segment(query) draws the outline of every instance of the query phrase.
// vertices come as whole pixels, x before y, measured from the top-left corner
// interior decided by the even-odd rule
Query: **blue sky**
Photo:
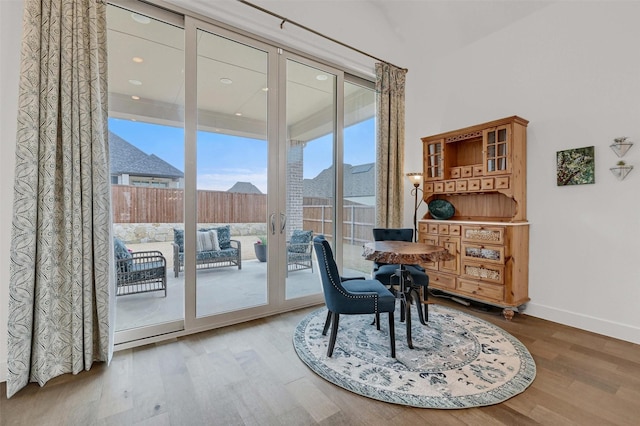
[[[263,192],[267,193],[267,144],[262,140],[229,136],[217,133],[199,132],[198,137],[197,165],[198,189],[205,189],[226,191],[238,181],[251,182]],[[109,118],[109,130],[131,143],[148,154],[154,154],[184,172],[184,133],[182,128],[143,123],[128,120]],[[374,120],[371,119],[345,129],[345,144],[344,162],[353,165],[375,162]],[[330,135],[308,142],[304,154],[304,178],[312,178],[331,165],[332,156]]]

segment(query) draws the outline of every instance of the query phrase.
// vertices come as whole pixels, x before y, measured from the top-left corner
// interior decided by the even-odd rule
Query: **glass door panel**
[[[375,223],[375,159],[376,155],[375,134],[375,91],[373,87],[367,87],[349,82],[344,82],[344,123],[343,158],[343,276],[368,276],[372,269],[372,262],[364,259],[362,255],[362,247],[364,243],[373,239],[372,230]]]
[[[443,163],[443,146],[444,142],[442,139],[437,141],[427,143],[426,147],[424,164],[425,172],[425,181],[442,179],[443,175],[443,171],[442,167]]]
[[[503,173],[510,170],[511,165],[508,163],[509,147],[509,130],[508,126],[502,126],[484,131],[485,157],[486,174]]]
[[[286,164],[285,168],[286,182],[286,223],[284,227],[286,242],[285,254],[286,272],[286,299],[290,299],[321,294],[321,287],[311,243],[311,237],[322,233],[331,242],[334,238],[335,171],[334,166],[334,147],[336,143],[336,92],[337,76],[331,73],[295,60],[286,59]]]
[[[259,241],[266,246],[267,189],[268,185],[267,102],[268,84],[267,77],[268,53],[262,50],[226,37],[199,29],[197,33],[197,112],[196,160],[197,216],[195,235],[190,245],[191,255],[195,257],[196,279],[196,316],[200,317],[234,311],[264,305],[268,303],[267,263],[257,258],[262,254],[254,245]]]
[[[147,15],[144,8],[136,12],[108,4],[107,15],[109,73],[109,139],[112,191],[113,231],[116,254],[116,331],[115,342],[119,343],[184,329],[184,276],[174,274],[173,238],[175,229],[184,228],[183,196],[184,186],[184,100],[182,93],[184,82],[184,31],[181,17],[155,10]]]

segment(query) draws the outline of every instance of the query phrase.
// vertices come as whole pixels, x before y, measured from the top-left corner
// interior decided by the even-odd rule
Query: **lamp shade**
[[[422,173],[407,173],[407,175],[406,175],[414,186],[419,186],[422,182]]]

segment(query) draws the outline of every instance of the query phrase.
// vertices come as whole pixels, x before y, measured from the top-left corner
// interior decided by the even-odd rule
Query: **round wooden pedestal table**
[[[399,284],[400,288],[398,294],[401,300],[401,318],[405,319],[406,327],[407,341],[409,348],[413,348],[411,333],[411,323],[410,308],[412,296],[410,291],[415,290],[408,284],[407,272],[403,265],[414,265],[429,262],[434,262],[450,260],[454,258],[444,247],[415,242],[397,241],[377,241],[364,244],[363,255],[366,259],[380,263],[393,264],[399,265],[396,274],[399,279]],[[420,318],[422,323],[425,323],[422,317],[422,307],[419,307]],[[420,303],[419,297],[415,302]]]

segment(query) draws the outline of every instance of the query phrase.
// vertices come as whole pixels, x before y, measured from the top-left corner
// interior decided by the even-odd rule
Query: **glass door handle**
[[[274,235],[275,235],[276,231],[275,230],[275,213],[271,213],[270,216],[271,234]]]

